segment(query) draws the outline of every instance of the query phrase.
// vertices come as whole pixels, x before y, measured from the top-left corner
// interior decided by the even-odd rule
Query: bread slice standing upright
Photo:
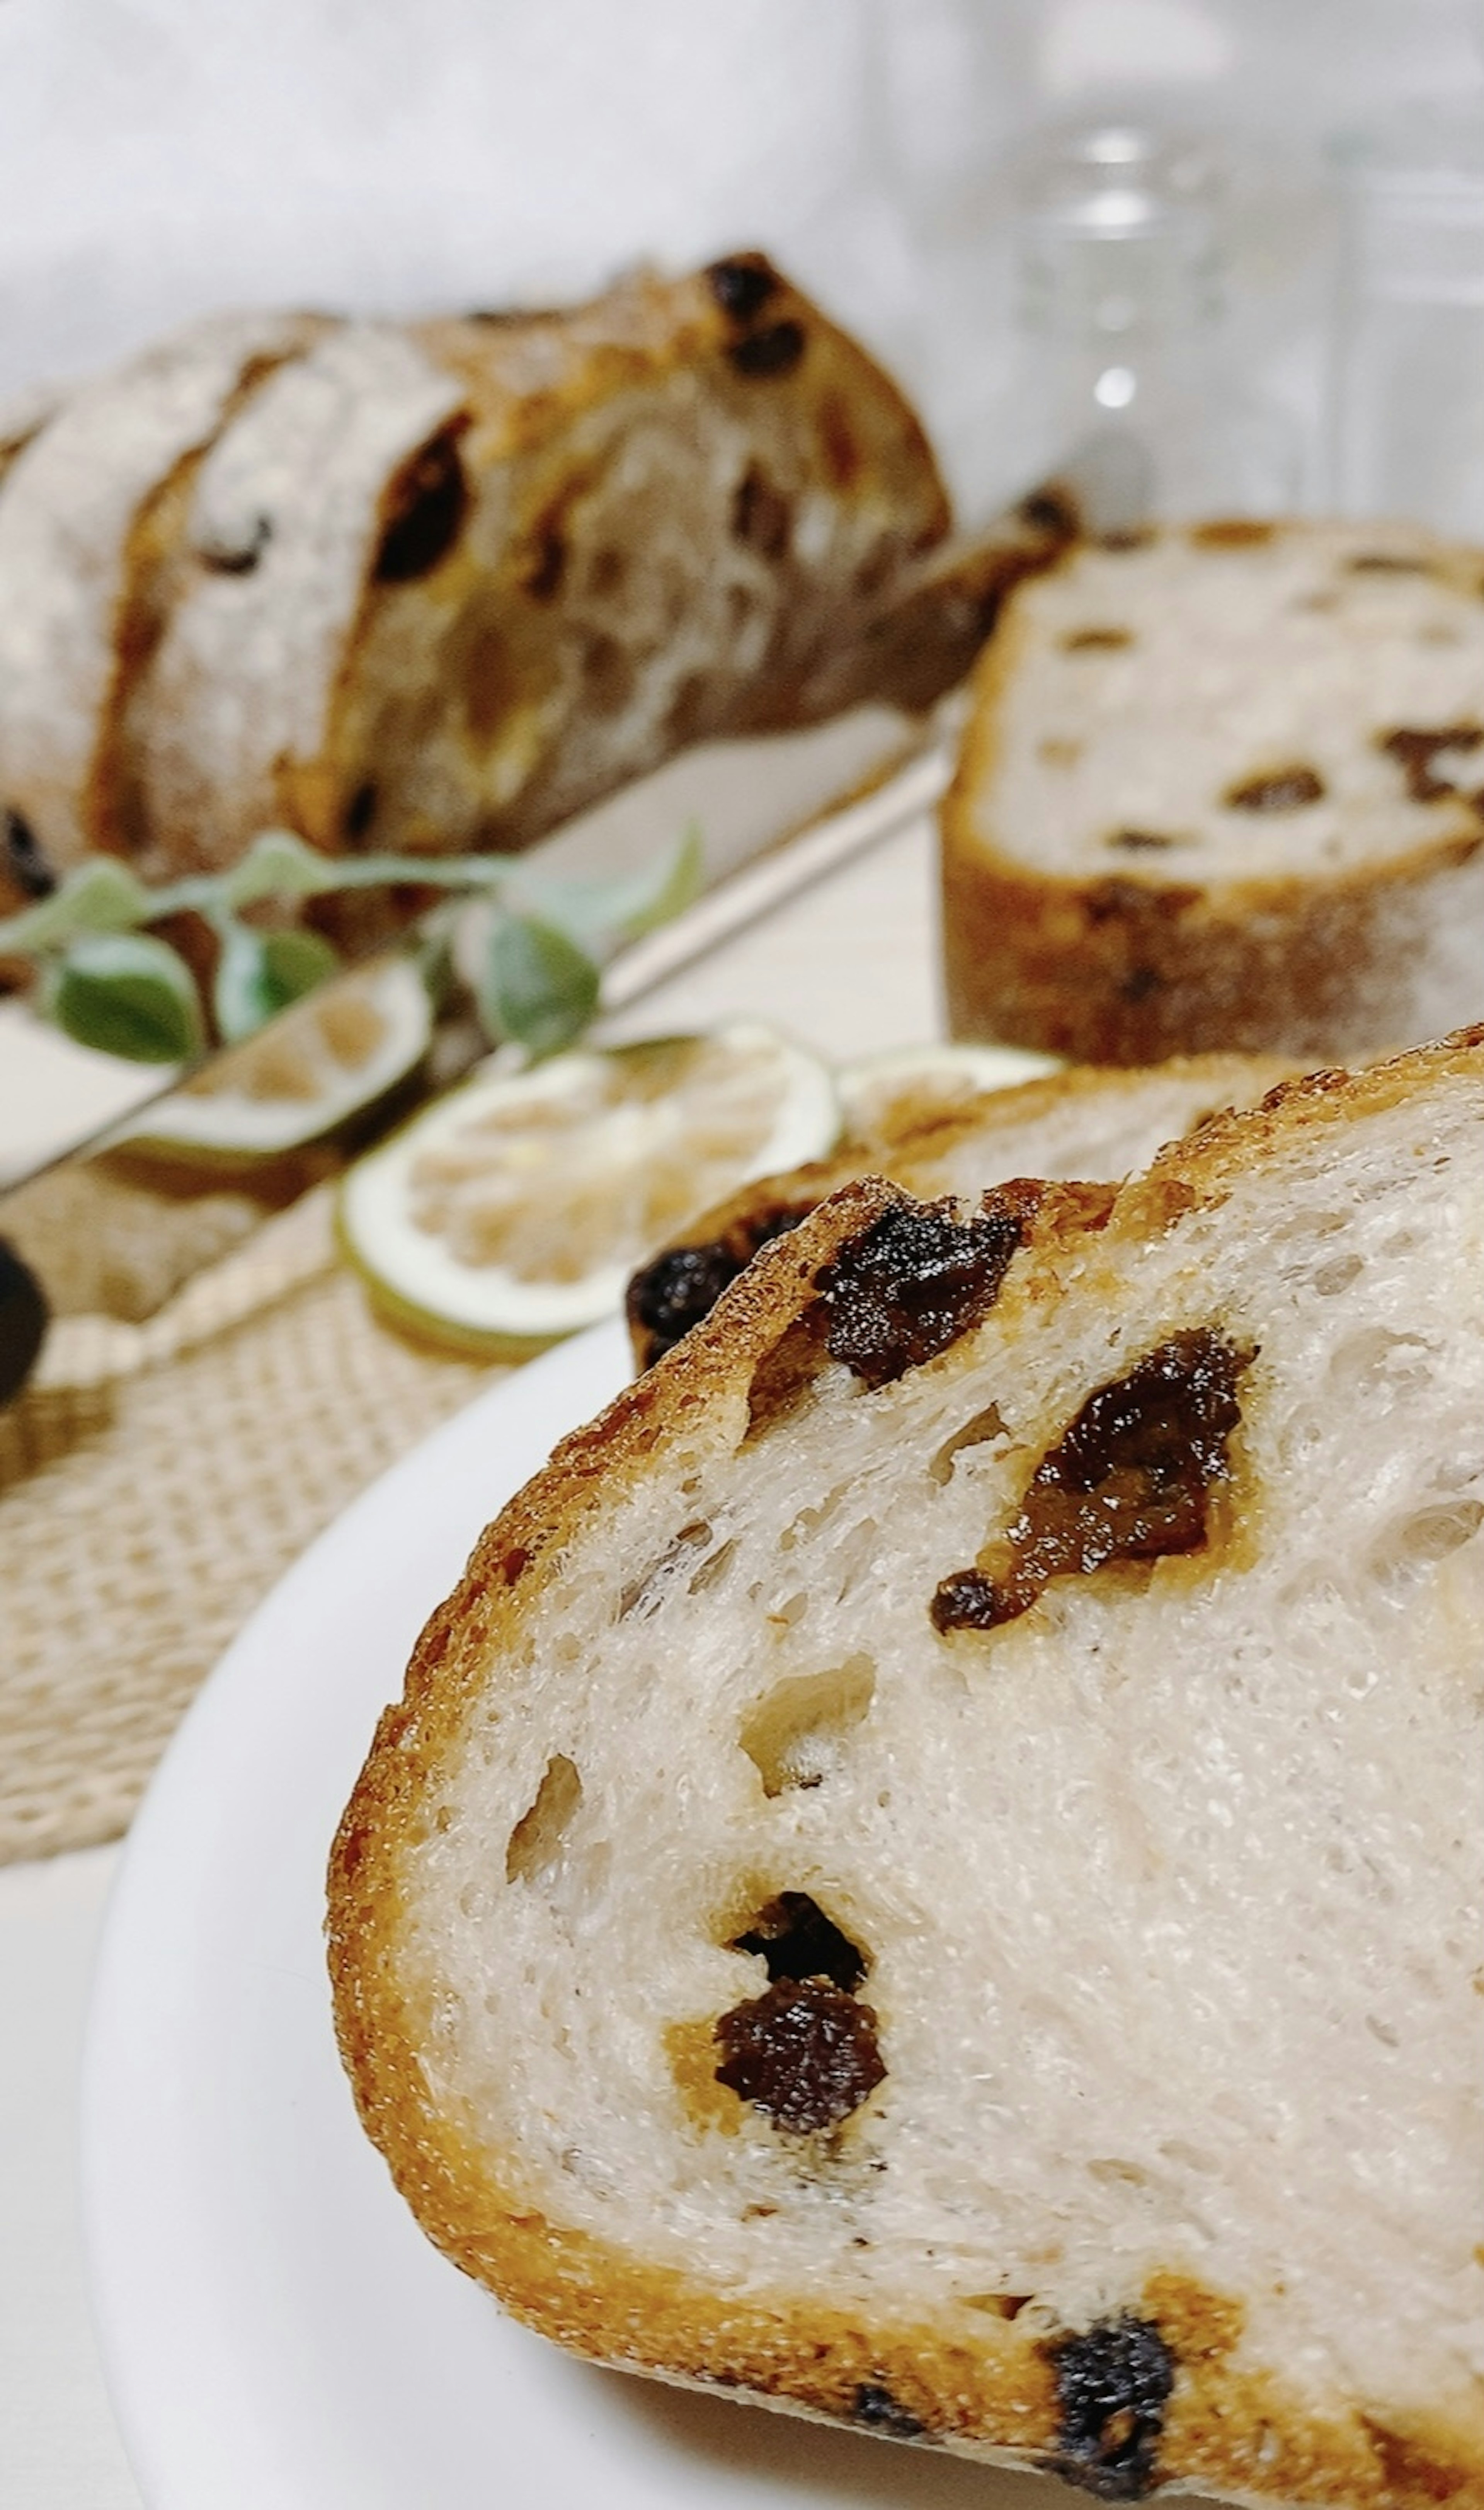
[[[1484,1286],[1478,1180],[1484,1144],[1484,1029],[1351,1077],[1322,1073],[1205,1128],[1122,1190],[1011,1187],[972,1206],[917,1203],[879,1180],[848,1187],[758,1260],[695,1334],[556,1456],[482,1538],[458,1591],[434,1614],[341,1825],[330,1873],[330,1953],[340,2042],[363,2120],[430,2236],[525,2320],[591,2357],[996,2460],[1048,2466],[1112,2498],[1171,2485],[1238,2497],[1410,2510],[1484,2499]]]
[[[122,729],[132,687],[161,630],[159,566],[171,538],[171,513],[203,453],[275,368],[303,350],[323,325],[316,318],[273,313],[211,317],[183,329],[72,394],[52,415],[43,409],[6,470],[0,493],[0,801],[23,849],[51,873],[60,872],[90,849],[118,849]]]
[[[1221,1046],[1272,1050],[1313,1062],[1400,1046],[1484,1013],[1484,555],[1397,525],[1237,521],[1176,529],[1078,549],[1012,594],[981,661],[957,778],[942,809],[944,948],[950,1021],[957,1034],[998,1037],[1093,1061],[1130,1063]]]

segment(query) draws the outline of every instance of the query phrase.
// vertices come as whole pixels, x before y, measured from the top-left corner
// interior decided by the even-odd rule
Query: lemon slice
[[[183,1086],[150,1107],[113,1138],[120,1145],[226,1167],[270,1159],[315,1142],[376,1104],[414,1070],[429,1048],[434,1015],[425,983],[410,961],[395,958],[333,981],[279,1015],[259,1033],[218,1056]]]
[[[823,1155],[839,1134],[839,1105],[831,1076],[818,1060],[764,1026],[740,1022],[708,1034],[647,1042],[607,1051],[577,1050],[514,1074],[495,1059],[348,1170],[339,1190],[339,1231],[344,1250],[393,1318],[457,1348],[488,1350],[552,1340],[620,1310],[627,1278],[637,1263],[712,1203],[747,1180]]]
[[[1060,1058],[1016,1047],[941,1042],[886,1051],[851,1064],[836,1076],[845,1128],[852,1135],[867,1140],[878,1135],[890,1140],[905,1127],[964,1105],[982,1092],[1014,1086],[1061,1069]]]

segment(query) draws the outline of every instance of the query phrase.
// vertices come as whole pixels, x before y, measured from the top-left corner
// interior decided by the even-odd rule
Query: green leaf
[[[157,911],[145,887],[128,865],[114,857],[98,856],[78,864],[52,894],[0,924],[0,948],[8,953],[40,956],[60,948],[84,933],[122,932],[145,922]]]
[[[49,973],[42,997],[43,1010],[68,1035],[82,1046],[135,1061],[169,1063],[188,1060],[200,1051],[205,1038],[196,983],[182,959],[163,941],[146,934],[114,932],[83,935]]]
[[[340,966],[337,952],[320,934],[296,929],[265,932],[235,925],[226,931],[213,983],[212,1008],[222,1039],[232,1043],[250,1035],[287,1006],[316,988]]]
[[[590,955],[602,959],[618,944],[637,939],[670,920],[700,894],[704,875],[704,856],[699,827],[693,822],[666,853],[635,872],[599,879],[546,881],[520,874],[510,886],[517,889],[521,905],[568,935]]]
[[[571,1044],[592,1018],[599,999],[600,974],[592,960],[563,932],[549,923],[524,917],[502,919],[493,931],[484,981],[476,997],[481,1017],[492,1034],[523,1045],[534,1061],[553,1053]]]
[[[273,829],[258,834],[241,860],[222,877],[218,888],[223,904],[235,910],[267,899],[303,900],[333,892],[344,885],[341,866],[288,830]]]

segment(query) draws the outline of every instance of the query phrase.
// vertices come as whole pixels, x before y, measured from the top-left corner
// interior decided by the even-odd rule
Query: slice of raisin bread
[[[1047,2466],[1114,2498],[1167,2485],[1238,2497],[1409,2509],[1484,2501],[1484,1288],[1477,1182],[1484,1146],[1484,1028],[1356,1075],[1319,1074],[1205,1128],[1122,1190],[1046,1184],[923,1206],[882,1180],[850,1185],[753,1265],[693,1337],[572,1439],[481,1539],[461,1587],[432,1617],[345,1816],[331,1861],[329,1943],[340,2043],[364,2122],[428,2233],[522,2318],[592,2358],[997,2460]]]
[[[1484,617],[1481,553],[1447,546],[1418,530],[1362,523],[1217,523],[1082,548],[1011,596],[980,666],[958,777],[943,808],[944,953],[952,1026],[1098,1061],[1134,1062],[1214,1047],[1269,1048],[1311,1061],[1400,1046],[1484,1010]]]
[[[976,1195],[1011,1177],[1120,1179],[1147,1166],[1162,1144],[1190,1132],[1215,1113],[1253,1104],[1294,1069],[1277,1056],[1210,1054],[1141,1069],[1072,1067],[1041,1079],[933,1110],[925,1095],[899,1100],[892,1121],[841,1143],[828,1158],[744,1187],[706,1212],[634,1273],[627,1288],[626,1311],[636,1364],[647,1368],[704,1316],[761,1246],[794,1226],[841,1185],[869,1173],[882,1174],[921,1198]]]
[[[881,675],[864,631],[894,610],[948,526],[947,505],[922,427],[879,367],[756,254],[676,281],[641,274],[570,313],[348,327],[283,374],[219,439],[198,477],[167,628],[133,713],[141,822],[164,859],[223,862],[265,821],[285,821],[323,847],[450,851],[519,844],[694,739],[804,722],[856,693],[838,656],[861,643],[860,683]]]
[[[44,408],[6,469],[0,500],[0,792],[9,817],[11,852],[54,873],[90,849],[116,845],[121,730],[133,682],[160,631],[160,557],[172,539],[171,513],[204,451],[271,372],[304,348],[321,326],[312,317],[247,313],[198,322],[70,396],[49,418]]]

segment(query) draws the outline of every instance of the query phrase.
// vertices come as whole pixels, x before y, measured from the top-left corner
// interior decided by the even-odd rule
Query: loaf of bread
[[[1165,2486],[1237,2497],[1402,2509],[1484,2500],[1484,2026],[1479,1742],[1484,1634],[1484,1274],[1478,1256],[1484,1028],[1352,1076],[1321,1073],[1205,1127],[1122,1190],[1045,1184],[923,1206],[882,1180],[849,1185],[753,1264],[698,1331],[556,1455],[482,1538],[460,1588],[432,1617],[342,1823],[330,1868],[329,1947],[340,2043],[364,2123],[432,2239],[525,2320],[592,2358],[997,2461],[1049,2467],[1112,2498]]]
[[[979,1196],[990,1186],[1019,1176],[1052,1179],[1121,1179],[1148,1165],[1160,1148],[1226,1109],[1252,1105],[1293,1070],[1276,1056],[1210,1054],[1134,1070],[1075,1066],[1012,1087],[985,1091],[944,1108],[906,1091],[892,1104],[885,1122],[842,1141],[827,1159],[745,1186],[707,1211],[632,1274],[626,1295],[626,1312],[636,1364],[647,1368],[704,1316],[760,1247],[792,1227],[843,1185],[866,1174],[881,1174],[920,1198]]]
[[[1009,599],[979,666],[959,772],[942,813],[945,960],[950,1019],[958,1034],[1002,1038],[1093,1061],[1132,1063],[1221,1046],[1273,1050],[1310,1062],[1391,1049],[1484,1011],[1484,558],[1407,527],[1233,521],[1081,547]]]
[[[123,853],[153,877],[227,864],[264,825],[287,825],[321,848],[438,853],[517,846],[696,739],[802,725],[869,696],[921,706],[963,672],[1007,583],[1065,541],[1071,520],[1054,500],[1033,503],[978,547],[945,555],[949,507],[922,426],[882,369],[755,252],[678,280],[641,273],[570,312],[385,323],[260,314],[200,323],[60,401],[0,415],[0,805],[15,885],[34,892],[91,849]]]

